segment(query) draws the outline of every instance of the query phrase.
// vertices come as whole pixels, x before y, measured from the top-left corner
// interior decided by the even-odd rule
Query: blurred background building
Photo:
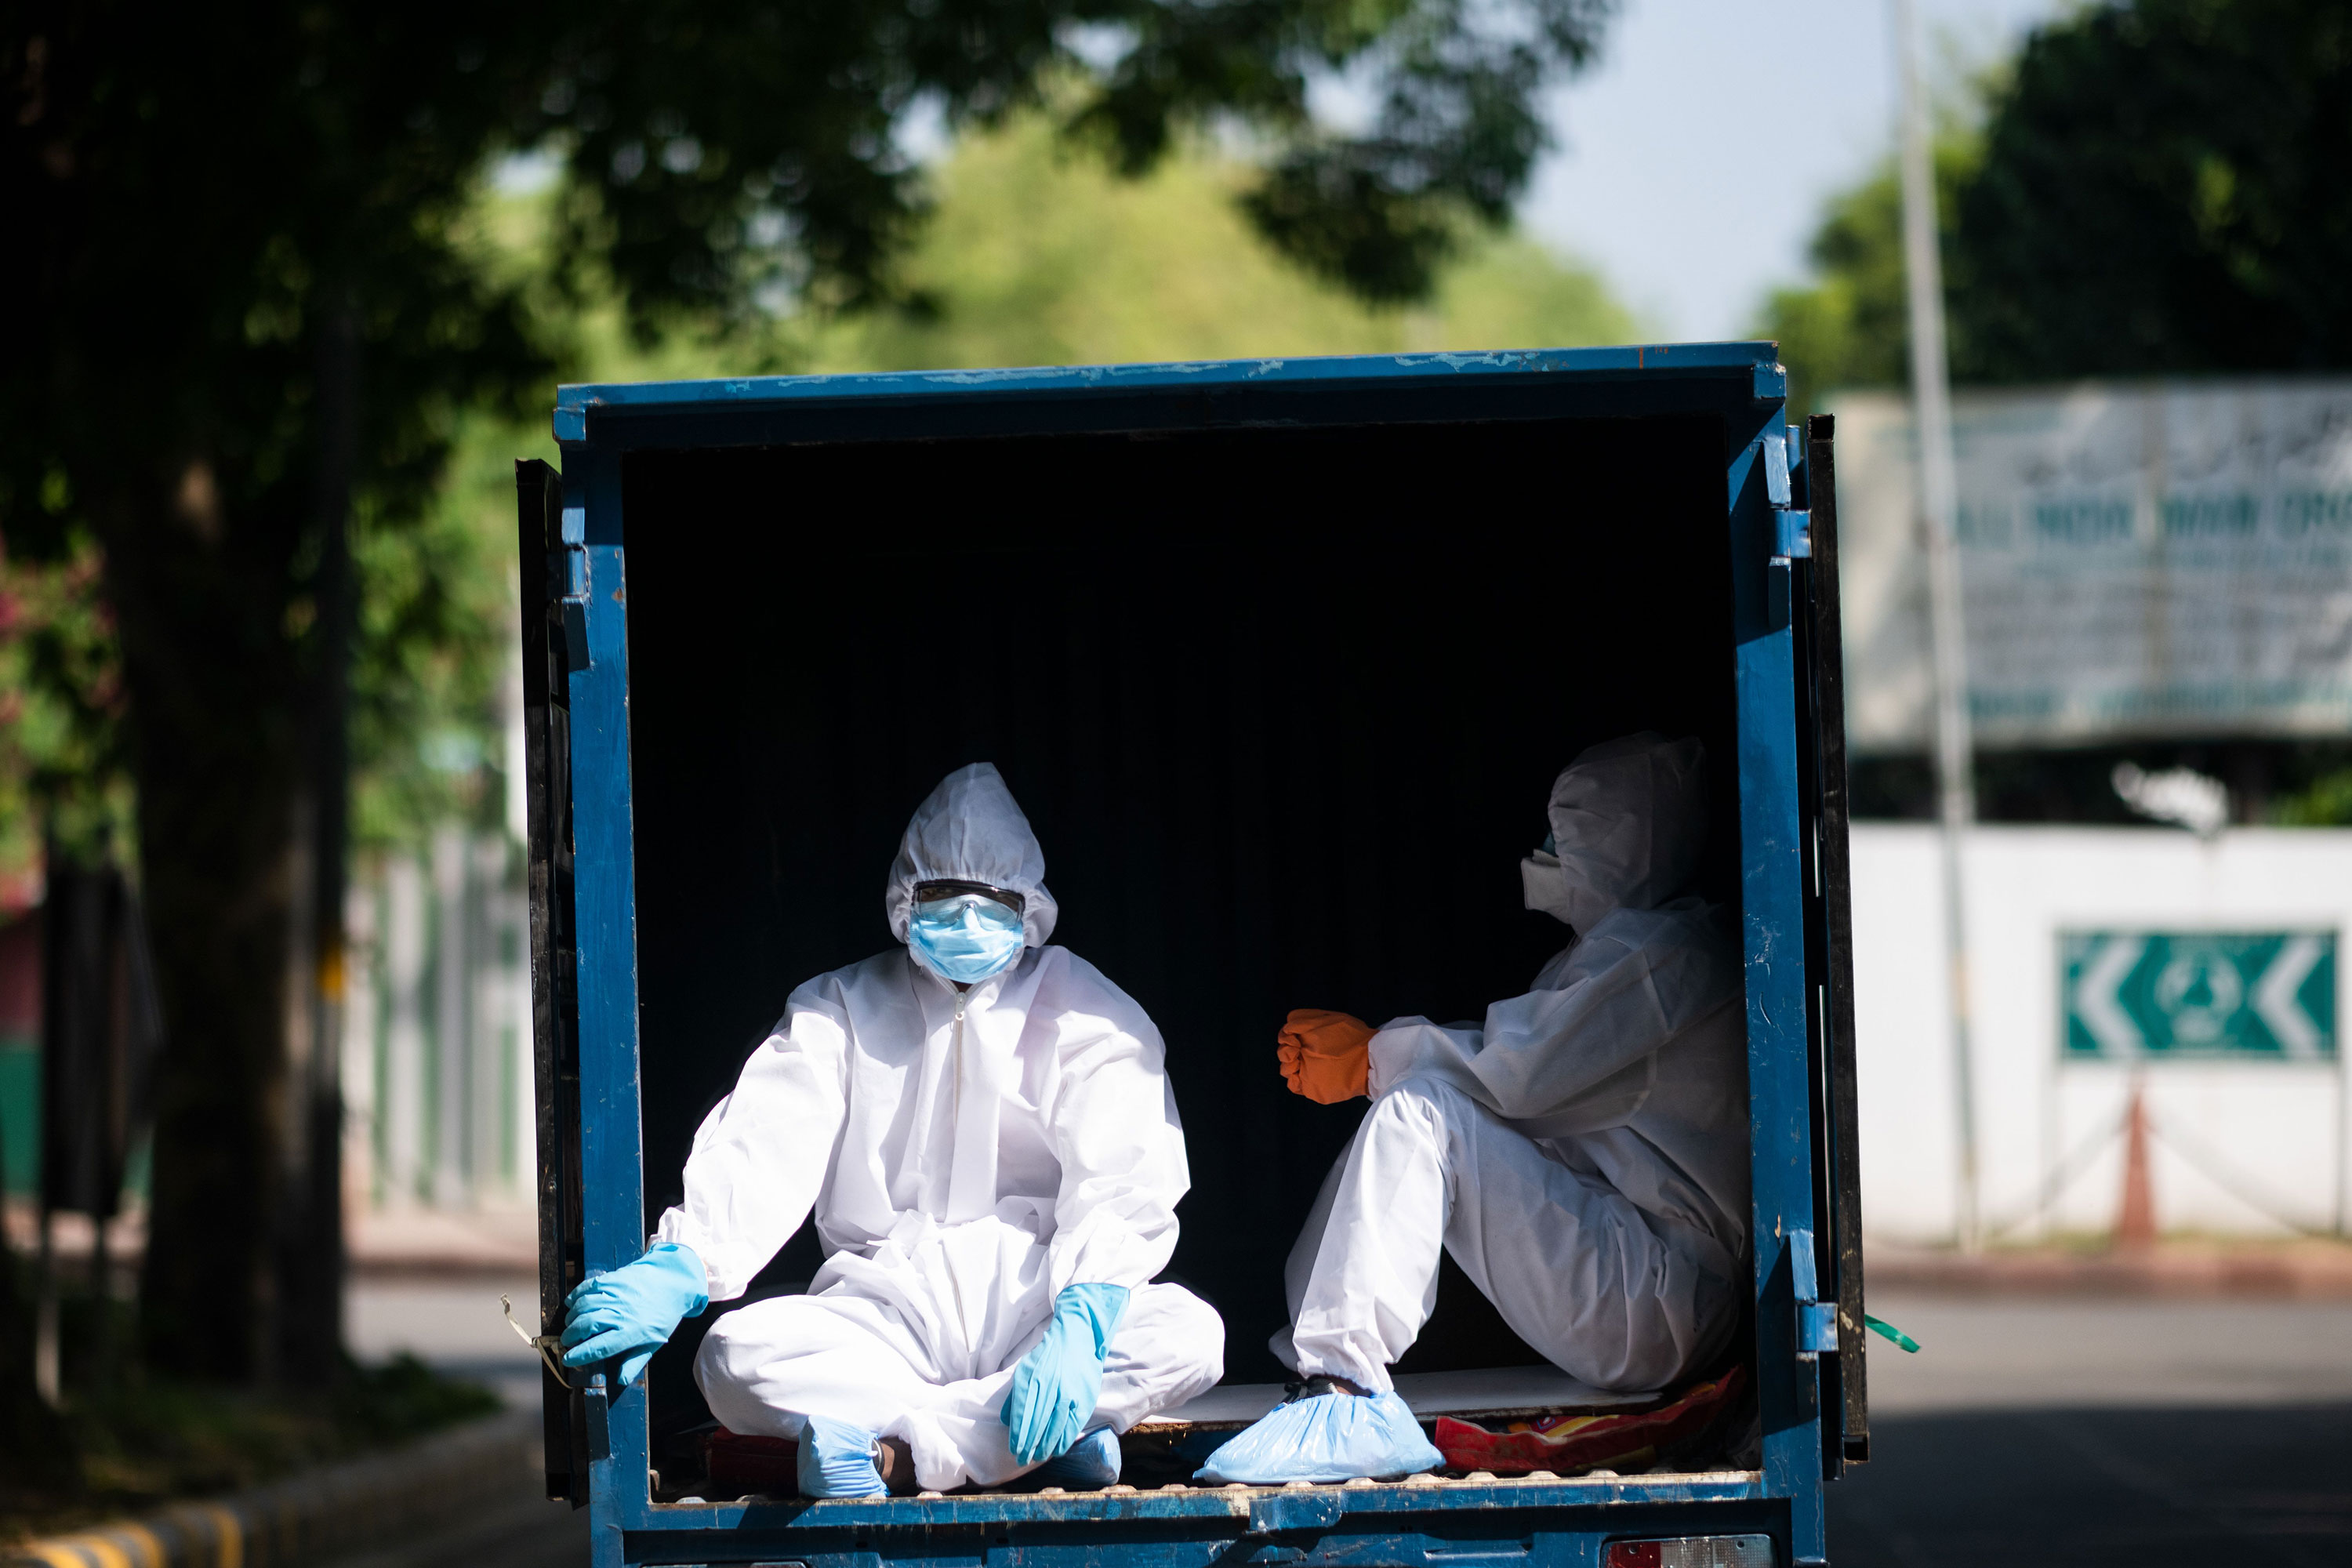
[[[2344,1230],[2347,1101],[2337,950],[2352,907],[2352,830],[2287,825],[2326,805],[2291,793],[2305,752],[2342,742],[2352,704],[2352,381],[2233,379],[1964,391],[1954,404],[1968,690],[1977,743],[2014,778],[2048,775],[1971,835],[1964,854],[1980,1211],[1994,1242],[2102,1234],[2116,1222],[2130,1143],[2128,1105],[2143,1090],[2147,1191],[2158,1231],[2274,1237]],[[1857,979],[1868,1218],[1883,1237],[1942,1241],[1958,1226],[1958,1094],[1932,829],[1872,821],[1855,833]],[[1932,685],[1908,401],[1890,393],[1835,395],[1850,742],[1866,808],[1897,809],[1928,748]]]
[[[349,966],[342,1037],[346,1142],[344,1176],[355,1258],[368,1266],[443,1262],[528,1264],[535,1256],[535,1123],[521,760],[524,742],[519,641],[497,651],[484,725],[427,735],[426,764],[473,784],[470,812],[452,810],[360,858],[348,896]]]
[[[484,833],[448,823],[436,828],[425,852],[390,851],[371,864],[352,889],[351,976],[343,1068],[348,1134],[346,1175],[355,1203],[368,1210],[439,1209],[531,1212],[535,1170],[527,914],[517,842],[504,833]]]

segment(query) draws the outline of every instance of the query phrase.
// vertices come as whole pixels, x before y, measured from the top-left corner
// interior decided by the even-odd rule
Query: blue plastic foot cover
[[[1106,1426],[1084,1434],[1066,1452],[1041,1466],[1035,1475],[1045,1483],[1080,1489],[1098,1489],[1118,1482],[1121,1472],[1121,1451],[1117,1435]]]
[[[1195,1478],[1203,1482],[1277,1485],[1291,1481],[1336,1482],[1360,1477],[1389,1479],[1442,1468],[1444,1458],[1425,1436],[1403,1399],[1393,1392],[1368,1396],[1335,1392],[1294,1400],[1277,1407],[1215,1451]]]
[[[842,1421],[814,1415],[808,1416],[798,1447],[798,1480],[801,1495],[807,1498],[863,1498],[886,1496],[887,1489],[875,1463],[877,1434]]]

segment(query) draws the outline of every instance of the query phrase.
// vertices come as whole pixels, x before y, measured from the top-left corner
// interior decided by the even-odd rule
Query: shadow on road
[[[518,1480],[513,1496],[435,1527],[414,1531],[402,1538],[320,1561],[317,1568],[583,1568],[589,1560],[588,1512],[542,1500],[533,1479]]]
[[[1830,1489],[1829,1547],[1834,1568],[2207,1568],[2234,1563],[2338,1568],[2352,1563],[2352,1403],[2242,1408],[2044,1409],[1886,1416],[1873,1419],[1873,1460]]]

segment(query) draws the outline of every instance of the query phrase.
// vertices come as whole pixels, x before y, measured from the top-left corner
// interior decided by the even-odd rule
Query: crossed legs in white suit
[[[838,1419],[908,1444],[918,1481],[926,1490],[1002,1484],[1033,1468],[1014,1460],[1000,1415],[1016,1364],[1042,1335],[1052,1304],[1032,1269],[1014,1270],[1027,1279],[985,1280],[961,1268],[944,1296],[963,1295],[979,1316],[974,1342],[967,1345],[955,1322],[904,1310],[909,1279],[817,1278],[817,1293],[770,1299],[725,1314],[706,1335],[694,1371],[715,1416],[731,1432],[797,1438],[809,1415]],[[1136,1288],[1110,1342],[1093,1426],[1122,1432],[1148,1415],[1190,1400],[1222,1376],[1223,1322],[1213,1309],[1178,1285],[1160,1283]]]
[[[1302,1373],[1339,1376],[1376,1393],[1393,1387],[1387,1367],[1411,1346],[1434,1305],[1442,1244],[1516,1332],[1563,1372],[1604,1390],[1663,1389],[1718,1349],[1737,1321],[1738,1289],[1701,1259],[1722,1249],[1642,1210],[1598,1178],[1561,1163],[1454,1086],[1436,1078],[1412,1077],[1393,1087],[1373,1105],[1323,1187],[1285,1268],[1292,1328],[1276,1335],[1272,1348]]]

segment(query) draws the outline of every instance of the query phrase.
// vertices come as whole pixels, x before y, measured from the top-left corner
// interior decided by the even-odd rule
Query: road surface
[[[1839,1568],[2207,1568],[2234,1563],[2339,1568],[2352,1563],[2352,1302],[1984,1300],[1874,1296],[1871,1310],[1923,1342],[1916,1357],[1874,1338],[1870,1361],[1874,1460],[1831,1489],[1830,1559]]]

